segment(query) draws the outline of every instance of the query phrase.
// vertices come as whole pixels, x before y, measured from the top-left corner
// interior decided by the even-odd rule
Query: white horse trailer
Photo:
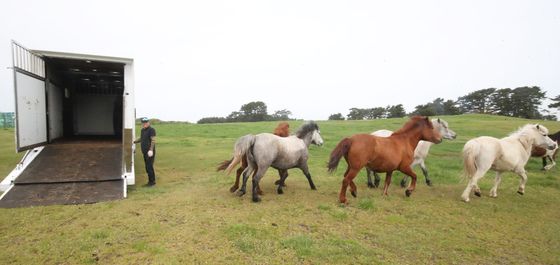
[[[38,205],[91,203],[100,201],[127,198],[127,186],[135,183],[133,145],[135,131],[134,82],[133,59],[37,50],[30,50],[12,41],[13,70],[15,95],[16,130],[15,135],[17,152],[27,151],[15,168],[0,184],[0,207],[14,207]]]

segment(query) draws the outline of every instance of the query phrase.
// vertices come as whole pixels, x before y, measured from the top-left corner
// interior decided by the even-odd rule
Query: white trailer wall
[[[38,79],[22,73],[16,72],[15,77],[17,88],[16,109],[17,107],[17,120],[18,146],[21,147],[32,146],[41,143],[47,142],[46,104],[45,95],[45,82]]]
[[[62,137],[63,135],[63,98],[64,94],[62,89],[50,82],[47,82],[48,108],[49,128],[49,141],[52,141]]]

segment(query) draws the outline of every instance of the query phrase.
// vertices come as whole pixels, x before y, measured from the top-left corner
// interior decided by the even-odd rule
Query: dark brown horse
[[[357,188],[353,180],[362,168],[366,166],[373,171],[378,172],[386,172],[385,184],[383,194],[387,196],[387,191],[391,181],[392,172],[398,170],[412,178],[411,186],[405,191],[406,196],[410,196],[416,185],[417,176],[410,166],[413,160],[414,151],[417,145],[420,140],[429,141],[437,144],[442,141],[442,137],[438,131],[433,130],[433,125],[427,117],[415,116],[410,119],[403,127],[388,137],[379,137],[368,134],[357,134],[342,140],[331,153],[328,165],[328,170],[332,173],[337,167],[342,156],[344,156],[348,166],[343,178],[339,199],[340,203],[347,203],[346,192],[349,185],[352,196],[357,197]]]
[[[547,150],[545,148],[537,147],[533,147],[532,149],[531,156],[534,157],[540,157],[542,158],[543,170],[547,170],[554,166],[558,152],[558,147],[557,149],[553,151]],[[560,131],[553,134],[548,135],[551,139],[557,143],[557,145],[560,144]],[[548,166],[547,165],[547,158],[553,164]]]
[[[241,165],[236,172],[236,177],[234,185],[230,188],[230,192],[234,192],[239,189],[240,176],[243,172],[248,166],[247,156],[243,156]],[[286,122],[280,122],[274,130],[274,134],[281,137],[287,137],[290,135],[289,130],[289,124]],[[225,160],[224,162],[220,163],[218,167],[217,166],[217,171],[222,171],[226,169],[231,162],[232,162],[233,158],[230,160]],[[257,191],[259,195],[264,195],[260,187],[257,187]],[[256,174],[257,170],[255,170],[253,175]],[[287,175],[287,171],[285,174]],[[279,173],[281,176],[280,172]]]

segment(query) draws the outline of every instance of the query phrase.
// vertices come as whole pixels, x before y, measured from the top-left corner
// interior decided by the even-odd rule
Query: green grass
[[[251,203],[250,194],[240,198],[228,191],[234,177],[215,172],[217,162],[230,158],[235,139],[247,133],[271,132],[277,124],[272,122],[204,125],[184,124],[155,124],[158,134],[158,156],[155,162],[159,185],[153,189],[140,187],[147,179],[138,153],[136,157],[137,186],[129,188],[129,197],[125,200],[85,205],[0,209],[0,264],[190,264],[194,263],[225,264],[515,264],[560,264],[560,213],[558,206],[560,199],[560,172],[558,168],[542,173],[540,159],[531,159],[527,167],[529,178],[525,196],[516,195],[519,178],[511,173],[505,174],[496,200],[487,196],[493,181],[493,172],[480,181],[484,196],[463,204],[459,197],[466,184],[460,178],[462,167],[460,151],[466,140],[482,135],[502,137],[529,121],[520,119],[479,115],[443,117],[458,134],[458,138],[432,147],[427,163],[435,187],[427,187],[421,175],[416,192],[408,199],[398,184],[402,176],[399,172],[394,175],[389,197],[381,197],[381,189],[367,189],[365,171],[357,177],[358,198],[349,197],[349,205],[342,206],[337,203],[343,169],[330,176],[325,168],[329,153],[343,136],[385,128],[395,130],[404,123],[406,119],[319,122],[325,143],[323,147],[312,146],[310,150],[310,169],[318,190],[310,190],[305,177],[297,170],[291,170],[284,195],[277,195],[273,183],[278,173],[270,169],[260,185],[265,193],[260,204]],[[7,140],[0,143],[0,176],[6,175],[23,155],[13,153],[13,130],[0,130],[0,137]],[[554,132],[560,130],[559,122],[541,122]],[[301,123],[294,121],[289,123],[294,131]]]

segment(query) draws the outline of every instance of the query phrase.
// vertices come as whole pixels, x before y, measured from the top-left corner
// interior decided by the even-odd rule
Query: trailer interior
[[[122,179],[123,167],[123,113],[124,65],[120,63],[62,58],[43,57],[45,68],[45,83],[47,118],[47,144],[20,175],[13,182],[13,187],[0,199],[0,207],[15,207],[60,204],[78,204],[120,199],[126,196],[126,181]]]
[[[45,57],[48,119],[48,136],[49,142],[54,142],[62,138],[66,140],[87,138],[92,139],[98,138],[120,140],[122,136],[123,99],[124,71],[124,64],[100,62],[85,60],[80,60]]]

